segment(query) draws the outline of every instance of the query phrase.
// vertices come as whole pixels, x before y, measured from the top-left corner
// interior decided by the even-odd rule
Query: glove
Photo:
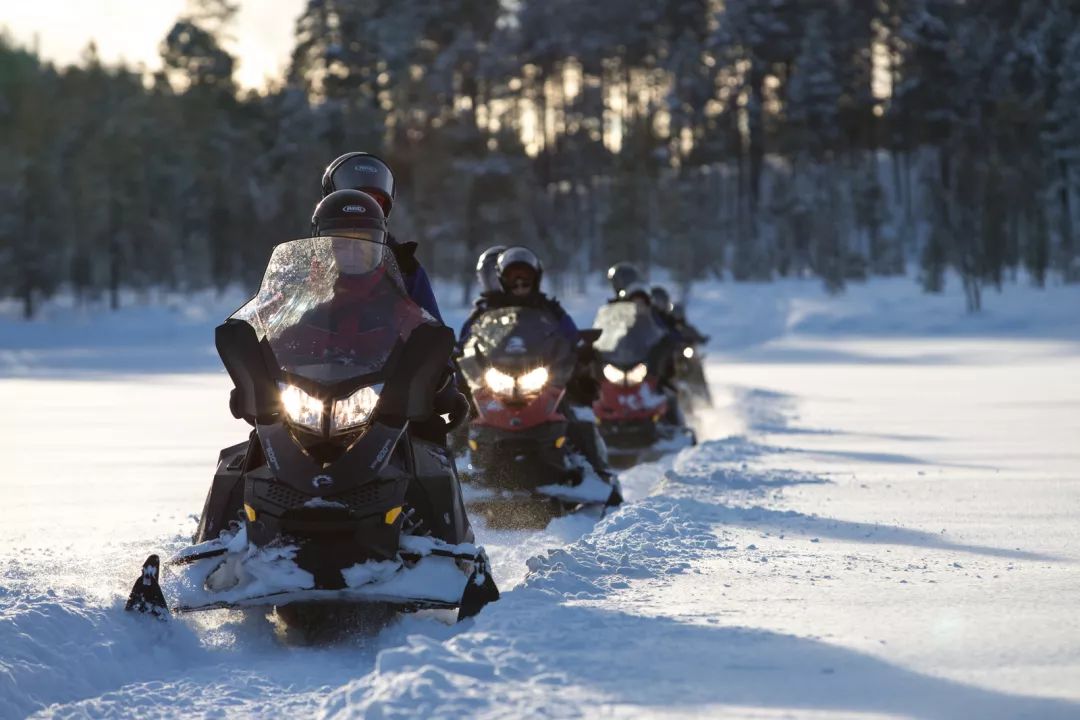
[[[447,431],[455,429],[463,422],[468,419],[470,411],[470,404],[465,395],[458,390],[454,374],[451,374],[436,395],[433,404],[436,415],[448,414],[450,419]]]

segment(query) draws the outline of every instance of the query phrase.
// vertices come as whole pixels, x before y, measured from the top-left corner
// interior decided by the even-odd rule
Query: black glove
[[[436,395],[433,405],[436,415],[448,414],[450,419],[447,429],[448,432],[456,428],[469,417],[470,405],[465,395],[459,391],[455,379],[455,374],[451,374]]]

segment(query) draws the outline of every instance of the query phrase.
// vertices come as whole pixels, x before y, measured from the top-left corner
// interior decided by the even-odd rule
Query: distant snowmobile
[[[600,397],[594,404],[594,410],[603,436],[614,454],[646,450],[660,443],[664,448],[695,443],[694,433],[686,424],[674,383],[676,355],[684,350],[673,335],[659,324],[650,306],[629,300],[607,303],[599,309],[594,326],[603,333],[594,346],[599,356],[603,378]]]
[[[499,597],[484,550],[474,545],[452,458],[444,446],[411,435],[409,421],[430,418],[438,385],[446,376],[454,335],[409,299],[391,251],[382,243],[343,237],[315,237],[276,246],[258,294],[216,330],[216,347],[235,385],[233,411],[256,426],[248,442],[223,449],[193,544],[167,562],[171,608],[175,613],[244,606],[275,606],[286,624],[317,616],[322,607],[372,603],[397,609],[458,608],[460,619]],[[127,609],[164,612],[156,556],[151,556],[133,589]]]
[[[712,394],[704,371],[704,349],[709,339],[688,322],[684,305],[671,302],[664,291],[657,297],[658,287],[653,287],[652,292],[653,305],[660,309],[678,335],[681,347],[677,349],[675,364],[675,375],[681,405],[685,411],[694,409],[712,407]]]
[[[575,410],[563,399],[575,369],[579,350],[559,329],[556,317],[541,309],[528,307],[506,307],[485,313],[472,328],[458,364],[470,388],[476,414],[467,432],[475,483],[504,491],[505,503],[492,499],[477,505],[494,525],[514,525],[514,520],[500,515],[524,515],[515,505],[531,507],[536,520],[520,524],[544,524],[553,515],[585,506],[603,507],[620,504],[622,494],[616,477],[599,474],[579,448],[595,434],[590,423],[587,433],[578,433],[574,425],[581,425],[576,417],[566,417]],[[599,333],[585,331],[580,342],[591,343]],[[538,511],[538,503],[549,512]]]

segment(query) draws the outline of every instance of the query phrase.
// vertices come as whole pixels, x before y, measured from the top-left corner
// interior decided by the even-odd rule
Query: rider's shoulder
[[[539,294],[539,304],[561,318],[568,313],[566,311],[556,298],[543,293]]]
[[[417,248],[417,243],[412,241],[401,241],[396,236],[387,233],[387,245],[393,253],[396,260],[401,271],[407,274],[414,274],[419,268],[419,263],[415,256]]]

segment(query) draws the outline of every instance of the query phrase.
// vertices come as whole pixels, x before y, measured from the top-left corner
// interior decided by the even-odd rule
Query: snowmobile
[[[680,404],[678,391],[674,383],[676,353],[683,351],[676,337],[661,326],[647,305],[627,300],[608,303],[599,309],[594,325],[602,334],[594,346],[600,360],[602,378],[600,396],[593,407],[602,434],[614,456],[637,457],[640,451],[654,450],[661,452],[696,443],[694,433],[687,425]]]
[[[711,391],[705,374],[703,349],[710,339],[703,335],[686,321],[685,309],[681,304],[673,303],[671,307],[671,314],[681,341],[676,353],[674,370],[681,406],[685,409],[706,408],[711,407],[713,403]]]
[[[457,362],[469,387],[475,410],[467,438],[474,483],[498,493],[474,504],[494,526],[542,526],[554,516],[583,506],[604,507],[621,503],[621,492],[616,477],[601,477],[581,450],[595,433],[590,423],[582,434],[579,420],[566,414],[577,412],[565,399],[567,386],[575,371],[579,351],[599,337],[596,331],[583,331],[577,348],[559,329],[556,317],[540,308],[508,307],[490,311],[477,320]]]
[[[192,545],[168,560],[170,609],[178,613],[247,606],[274,606],[285,623],[343,604],[411,610],[456,607],[462,619],[499,597],[484,550],[474,545],[453,460],[445,446],[410,434],[410,422],[433,417],[433,399],[448,370],[454,335],[409,299],[393,256],[384,244],[350,238],[318,237],[285,243],[275,247],[258,294],[216,329],[216,348],[234,384],[232,410],[255,426],[248,441],[222,450]],[[157,556],[150,556],[131,593],[127,608],[166,614]]]

